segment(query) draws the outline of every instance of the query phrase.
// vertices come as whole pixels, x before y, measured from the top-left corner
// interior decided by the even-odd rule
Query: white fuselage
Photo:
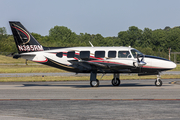
[[[76,60],[80,61],[82,59],[74,57],[72,58],[68,58],[67,55],[69,53],[67,52],[74,51],[75,53],[75,55],[79,55],[81,51],[89,51],[90,53],[90,58],[97,58],[96,60],[92,60],[91,62],[102,63],[107,63],[105,64],[111,63],[125,65],[131,67],[132,67],[135,65],[138,67],[135,63],[137,63],[137,58],[132,54],[131,50],[134,50],[134,48],[128,47],[71,47],[67,48],[63,48],[50,50],[36,52],[22,53],[22,58],[37,62],[44,63],[42,62],[47,62],[47,59],[50,59],[58,63],[60,63],[64,65],[71,66],[73,65],[72,62],[68,62],[72,60]],[[168,69],[166,70],[172,69],[176,67],[176,64],[173,62],[166,59],[161,58],[152,56],[145,56],[144,58],[144,62],[147,63],[141,67],[143,68],[152,69]],[[95,56],[95,52],[97,51],[104,51],[104,57],[98,58]],[[115,56],[111,58],[109,57],[110,55],[109,51],[116,51],[116,56]],[[127,57],[121,57],[119,54],[123,52],[129,52]],[[58,53],[62,53],[67,53],[66,55],[64,54],[63,55],[62,57],[58,57],[57,54]],[[141,57],[138,59],[142,59],[142,55]]]

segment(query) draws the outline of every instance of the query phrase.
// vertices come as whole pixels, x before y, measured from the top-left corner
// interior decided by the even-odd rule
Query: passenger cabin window
[[[75,51],[71,51],[67,52],[67,58],[74,58],[75,56]]]
[[[95,57],[102,58],[106,57],[105,56],[105,51],[95,51]]]
[[[132,57],[129,51],[119,51],[118,54],[118,58],[131,58]]]
[[[56,54],[56,56],[62,58],[63,56],[63,52],[60,52]]]
[[[116,51],[109,51],[108,53],[108,57],[111,58],[116,58]]]
[[[90,56],[90,51],[80,51],[80,58],[84,59],[88,59]]]

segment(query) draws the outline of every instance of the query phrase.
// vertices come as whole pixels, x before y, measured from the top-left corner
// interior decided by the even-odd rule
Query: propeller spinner
[[[140,61],[139,58],[140,56],[141,58],[140,54],[137,54],[137,57],[138,67],[142,67],[142,66],[146,65],[146,62],[144,62],[144,54],[142,55],[142,59]]]

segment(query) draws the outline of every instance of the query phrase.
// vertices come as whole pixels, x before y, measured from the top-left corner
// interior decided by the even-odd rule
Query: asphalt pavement
[[[100,81],[100,87],[90,87],[89,81],[72,81],[50,82],[0,82],[0,120],[62,120],[66,119],[71,120],[132,120],[179,120],[180,116],[180,85],[173,82],[174,81],[179,82],[180,79],[163,79],[163,86],[157,88],[154,84],[154,80],[121,80],[121,85],[115,87],[111,85],[111,81]]]
[[[79,76],[88,76],[91,74],[85,73],[79,73],[79,74],[67,72],[63,73],[62,72],[60,73],[0,73],[0,77],[20,77],[35,76],[76,76],[74,75]],[[160,73],[163,74],[167,74],[167,75],[171,74],[175,75],[180,74],[180,71],[167,71],[165,72]],[[113,75],[111,74],[106,74],[109,75]]]
[[[54,101],[50,100],[46,101],[33,100],[31,101],[19,100],[16,100],[12,101],[0,101],[0,119],[3,120],[179,120],[180,116],[179,114],[180,112],[180,102],[178,101],[154,101],[150,100],[144,101],[146,100],[132,101],[115,100],[113,101],[108,100],[102,101],[104,100],[94,100],[90,101],[80,100],[60,100]]]

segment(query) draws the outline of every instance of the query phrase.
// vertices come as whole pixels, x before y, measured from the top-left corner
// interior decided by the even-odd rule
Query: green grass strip
[[[47,66],[43,65],[0,65],[0,73],[50,73],[54,72],[52,73],[59,72],[66,72],[66,71],[52,67]]]

